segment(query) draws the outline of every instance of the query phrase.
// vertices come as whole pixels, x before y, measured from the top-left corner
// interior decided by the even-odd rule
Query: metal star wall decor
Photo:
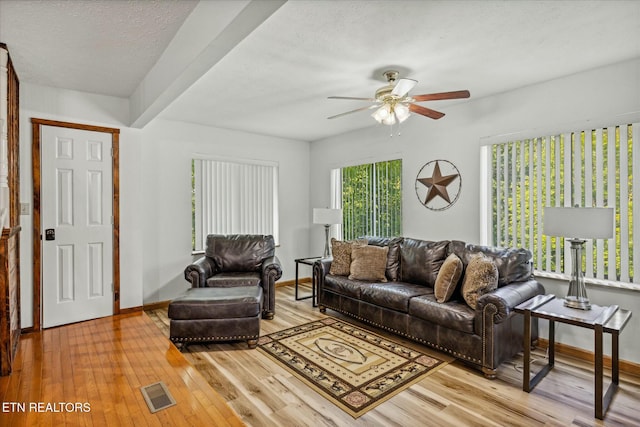
[[[417,197],[422,204],[429,209],[436,211],[445,210],[454,204],[457,200],[459,196],[461,188],[461,176],[455,165],[449,161],[443,160],[435,160],[427,163],[422,167],[417,176],[415,183]]]

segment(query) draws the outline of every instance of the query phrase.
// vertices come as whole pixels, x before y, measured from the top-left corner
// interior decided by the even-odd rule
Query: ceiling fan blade
[[[429,117],[433,119],[438,119],[444,116],[446,114],[415,104],[409,104],[409,110],[412,112],[425,116]]]
[[[462,91],[457,91],[437,93],[430,94],[416,95],[412,96],[413,99],[418,102],[422,101],[437,100],[457,99],[464,98],[469,98],[471,93],[467,90],[460,90]]]
[[[353,100],[369,101],[373,102],[377,100],[374,98],[367,98],[355,97],[335,96],[329,96],[328,99],[334,99]]]
[[[406,95],[418,82],[416,80],[403,78],[398,80],[393,89],[392,94],[402,97]]]
[[[332,119],[344,116],[353,113],[366,110],[377,108],[379,107],[379,104],[374,104],[374,105],[363,107],[353,110],[328,117],[328,119]]]

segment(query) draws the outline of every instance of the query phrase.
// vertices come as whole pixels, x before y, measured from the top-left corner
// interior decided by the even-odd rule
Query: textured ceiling
[[[359,101],[327,100],[330,95],[369,97],[385,82],[380,73],[387,68],[398,68],[403,76],[420,81],[411,94],[467,89],[475,99],[609,64],[640,57],[640,1],[351,1],[289,0],[245,38],[227,47],[229,51],[159,114],[165,118],[282,137],[310,141],[376,124],[366,111],[333,120],[326,117],[365,105]],[[0,40],[8,44],[22,81],[129,97],[193,6],[192,2],[147,1],[31,2],[0,0]],[[450,104],[469,100],[428,102],[423,105],[445,112]],[[35,21],[25,28],[21,24],[28,19]],[[420,116],[408,120],[431,120]]]
[[[0,0],[0,42],[6,43],[21,81],[43,85],[128,98],[159,57],[196,4],[194,0],[167,1],[161,0],[126,1],[120,0],[95,1],[64,0]]]

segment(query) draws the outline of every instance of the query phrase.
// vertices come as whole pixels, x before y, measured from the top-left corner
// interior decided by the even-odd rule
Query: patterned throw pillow
[[[348,277],[350,279],[381,282],[388,282],[385,275],[389,246],[380,247],[368,245],[364,246],[357,245],[352,247],[350,273]]]
[[[456,254],[452,253],[446,259],[440,269],[437,276],[434,287],[434,294],[437,302],[442,303],[446,302],[450,299],[454,292],[462,275],[463,268],[463,264],[459,257]]]
[[[368,240],[339,241],[332,237],[331,241],[333,261],[332,261],[329,274],[333,275],[344,276],[348,276],[350,273],[352,247],[355,245],[366,245]]]
[[[477,253],[472,256],[466,268],[465,275],[462,287],[462,294],[464,299],[471,308],[477,309],[477,300],[483,295],[496,289],[498,284],[498,271],[494,261],[490,258],[481,253]]]

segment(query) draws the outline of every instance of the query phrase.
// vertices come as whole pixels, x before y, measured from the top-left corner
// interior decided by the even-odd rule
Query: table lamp
[[[327,258],[331,256],[329,241],[329,234],[330,226],[334,224],[342,224],[342,209],[314,208],[313,211],[313,220],[314,224],[323,224],[325,227],[325,246],[323,256],[323,258]]]
[[[585,239],[607,239],[613,237],[614,208],[584,207],[544,207],[544,214],[543,234],[550,236],[566,237],[571,245],[571,277],[568,291],[564,304],[568,307],[585,310],[589,310],[591,306],[587,296],[582,267],[582,256]]]

